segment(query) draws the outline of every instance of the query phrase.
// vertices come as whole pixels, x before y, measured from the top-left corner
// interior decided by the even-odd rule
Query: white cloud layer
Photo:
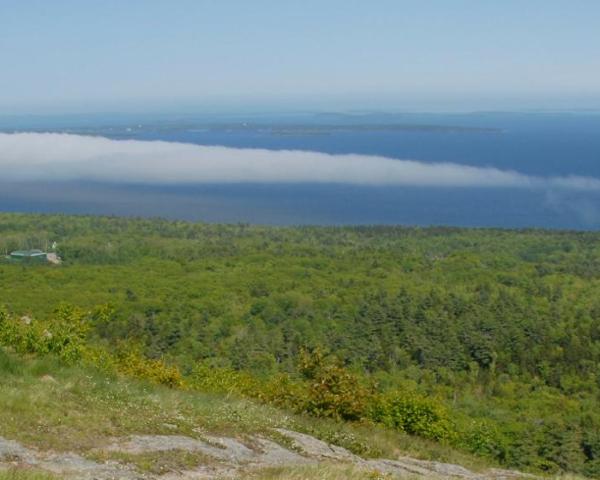
[[[241,149],[217,146],[207,146],[159,141],[113,140],[101,137],[48,133],[26,133],[6,134],[0,133],[0,181],[93,180],[107,182],[162,184],[254,182],[258,183],[293,182],[343,183],[361,185],[452,187],[496,187],[562,189],[600,191],[600,179],[579,176],[546,177],[532,176],[513,171],[448,163],[429,163],[364,155],[335,155],[304,151],[275,151],[260,149]]]

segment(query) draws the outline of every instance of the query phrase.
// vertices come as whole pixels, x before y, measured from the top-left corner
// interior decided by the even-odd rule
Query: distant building
[[[61,263],[62,260],[61,259],[56,253],[52,252],[49,253],[48,252],[46,257],[48,262],[52,263],[57,265]]]
[[[20,250],[11,252],[10,257],[11,260],[22,262],[36,262],[43,263],[47,262],[47,254],[40,250]]]

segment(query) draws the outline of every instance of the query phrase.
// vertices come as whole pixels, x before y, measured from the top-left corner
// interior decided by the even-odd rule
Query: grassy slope
[[[90,456],[90,450],[111,443],[112,439],[130,434],[183,434],[197,437],[203,432],[239,436],[245,433],[260,433],[273,436],[270,428],[280,426],[307,432],[323,438],[330,438],[335,433],[342,444],[368,445],[373,453],[390,458],[402,454],[463,464],[471,468],[480,469],[487,466],[483,461],[440,445],[367,425],[340,424],[325,420],[317,420],[294,415],[241,399],[174,390],[127,379],[106,376],[93,370],[60,365],[51,358],[21,358],[0,349],[0,436],[43,450],[71,451]],[[302,468],[288,470],[276,469],[261,473],[260,478],[343,478],[362,478],[363,474],[348,467],[333,467],[329,470]],[[34,472],[0,472],[0,480],[11,478],[45,478]],[[156,469],[155,458],[143,459],[148,469]],[[183,458],[182,463],[191,460]]]

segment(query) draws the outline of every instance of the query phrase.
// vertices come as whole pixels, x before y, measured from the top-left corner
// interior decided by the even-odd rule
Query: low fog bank
[[[315,183],[375,186],[506,188],[560,190],[600,191],[600,178],[573,176],[542,177],[489,167],[477,167],[452,163],[428,163],[420,161],[354,154],[336,155],[309,151],[273,150],[208,146],[159,141],[113,140],[102,137],[52,133],[0,133],[0,168],[3,181],[63,181],[79,180],[115,183],[164,185],[226,183]]]

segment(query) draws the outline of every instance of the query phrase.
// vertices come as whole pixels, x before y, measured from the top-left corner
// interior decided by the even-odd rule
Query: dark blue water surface
[[[579,175],[600,178],[600,114],[580,113],[551,113],[403,114],[330,114],[262,115],[241,117],[227,116],[125,116],[0,118],[0,131],[66,131],[74,133],[102,135],[118,139],[162,140],[246,148],[295,149],[334,153],[358,153],[429,162],[451,162],[476,166],[491,166],[539,176]],[[180,187],[85,184],[2,184],[0,179],[0,210],[161,216],[215,222],[245,222],[275,224],[400,224],[600,229],[600,192],[475,188],[369,187],[340,185],[285,184],[201,185]]]
[[[402,124],[415,125],[414,128],[376,131],[347,131],[307,135],[288,133],[282,135],[265,132],[214,129],[205,131],[191,129],[176,131],[141,131],[130,136],[141,139],[157,139],[201,144],[274,149],[293,149],[310,150],[331,153],[356,153],[380,155],[395,158],[408,158],[428,162],[451,162],[479,166],[493,166],[503,169],[514,169],[528,174],[549,175],[563,175],[574,174],[600,177],[600,115],[549,114],[543,115],[478,114],[480,115],[414,116],[404,120],[397,120],[399,128]],[[462,130],[437,128],[430,130],[417,128],[418,125],[440,125],[472,127],[472,130]]]

